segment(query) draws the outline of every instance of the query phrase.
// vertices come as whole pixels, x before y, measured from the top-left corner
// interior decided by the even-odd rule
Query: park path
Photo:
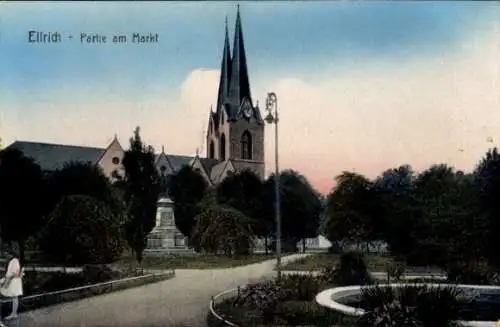
[[[197,270],[176,270],[176,276],[172,279],[126,290],[75,301],[27,312],[22,314],[18,325],[14,323],[13,326],[26,327],[126,327],[130,326],[155,327],[193,327],[206,326],[206,316],[208,309],[208,304],[212,296],[224,290],[248,283],[250,281],[275,274],[274,270],[275,260],[269,260],[261,263],[225,269]],[[295,254],[283,258],[284,263],[291,261],[310,254]]]

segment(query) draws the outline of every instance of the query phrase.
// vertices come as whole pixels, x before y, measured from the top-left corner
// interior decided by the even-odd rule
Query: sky
[[[469,172],[490,147],[497,146],[500,139],[500,4],[496,2],[421,1],[411,2],[354,2],[312,1],[244,2],[240,7],[252,96],[263,111],[267,92],[277,93],[280,114],[279,133],[280,168],[296,170],[305,175],[319,192],[326,193],[333,187],[335,176],[346,170],[374,178],[386,169],[409,163],[419,172],[434,164],[445,163]],[[210,106],[216,104],[226,16],[233,39],[237,2],[46,2],[0,3],[0,135],[4,146],[18,140],[106,147],[116,134],[125,148],[135,126],[140,126],[143,139],[160,151],[163,145],[169,154],[195,155],[197,150],[206,154],[205,136]],[[158,42],[149,44],[112,44],[108,41],[116,34],[129,36],[133,33],[158,33]],[[27,34],[31,31],[58,32],[64,37],[61,43],[29,43]],[[274,126],[266,128],[266,172],[274,171]],[[109,40],[104,44],[81,44],[80,33],[105,35]]]

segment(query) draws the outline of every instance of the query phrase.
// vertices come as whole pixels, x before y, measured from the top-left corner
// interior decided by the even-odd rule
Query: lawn
[[[300,259],[296,261],[289,263],[282,268],[285,270],[292,270],[303,271],[320,270],[327,267],[333,267],[339,262],[340,258],[340,254],[322,253],[317,253]],[[365,257],[365,261],[370,271],[386,271],[386,265],[389,263],[394,261],[391,257],[374,254],[366,254]]]
[[[182,254],[169,254],[171,255],[153,256],[148,256],[144,258],[141,267],[148,269],[210,269],[235,267],[257,263],[274,258],[274,255],[257,254],[253,254],[245,256],[229,257],[222,255],[212,255]],[[112,264],[126,266],[134,263],[135,259],[131,257],[126,257]]]
[[[327,267],[334,267],[340,260],[340,254],[324,253],[317,253],[289,263],[283,267],[283,270],[305,271],[320,270]],[[370,272],[387,272],[387,264],[395,262],[393,257],[376,254],[365,254],[365,262]],[[428,273],[443,273],[441,269],[434,267],[422,267],[406,266],[406,273],[419,273],[423,272]]]

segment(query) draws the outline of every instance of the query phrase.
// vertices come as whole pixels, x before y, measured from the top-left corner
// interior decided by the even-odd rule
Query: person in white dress
[[[6,251],[8,262],[6,273],[4,278],[0,279],[0,294],[5,297],[12,299],[12,313],[4,319],[13,319],[17,317],[17,312],[19,304],[19,297],[23,295],[22,278],[23,274],[18,257],[17,249],[15,247],[11,247]]]

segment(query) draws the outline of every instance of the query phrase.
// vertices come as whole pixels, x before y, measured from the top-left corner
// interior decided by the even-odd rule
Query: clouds
[[[500,84],[499,5],[462,3],[420,3],[399,5],[379,3],[317,3],[304,5],[299,3],[261,4],[249,3],[241,7],[253,100],[260,100],[262,111],[266,92],[277,92],[280,108],[280,154],[282,167],[300,170],[323,192],[333,185],[333,177],[343,170],[355,170],[371,177],[386,168],[408,163],[420,169],[437,162],[447,162],[463,169],[470,169],[490,144],[485,139],[500,140]],[[216,101],[225,14],[230,16],[230,35],[235,14],[234,4],[203,4],[166,5],[161,4],[120,6],[120,15],[113,4],[33,5],[8,6],[2,22],[5,29],[0,44],[2,76],[0,80],[0,134],[6,143],[19,139],[99,146],[105,146],[116,132],[124,146],[136,125],[141,126],[145,141],[174,154],[192,154],[203,145],[210,105]],[[105,33],[151,30],[160,33],[161,44],[150,47],[85,47],[69,45],[41,46],[34,47],[25,41],[26,29],[34,27],[47,30],[61,29],[76,33],[89,30]],[[274,133],[269,125],[266,131],[267,171],[274,170]],[[118,13],[104,16],[101,10]]]
[[[373,177],[384,169],[407,163],[411,164],[417,169],[423,169],[434,163],[445,162],[456,166],[460,169],[470,170],[491,144],[487,143],[487,136],[498,135],[500,128],[500,98],[499,94],[500,72],[499,66],[500,42],[493,28],[492,32],[468,41],[460,53],[451,55],[445,54],[426,61],[413,60],[401,66],[382,67],[365,65],[363,70],[330,73],[326,71],[318,76],[319,82],[305,82],[297,78],[280,79],[274,82],[271,88],[278,94],[281,111],[281,143],[283,165],[298,167],[324,192],[332,185],[332,177],[344,170],[354,170]]]
[[[262,74],[250,79],[255,100],[260,100],[262,110],[266,92],[273,91],[278,95],[280,114],[280,149],[281,167],[297,169],[304,173],[320,191],[326,192],[333,184],[333,177],[343,170],[354,170],[373,177],[384,169],[407,163],[411,164],[418,170],[439,162],[446,162],[460,169],[470,170],[491,144],[487,142],[488,136],[499,142],[500,120],[499,69],[500,45],[494,25],[490,32],[464,42],[460,52],[444,53],[429,60],[407,60],[387,66],[366,63],[356,69],[315,71],[315,78],[307,79],[287,75],[277,76]],[[160,84],[139,97],[134,91],[117,93],[104,90],[92,98],[92,87],[80,92],[76,98],[71,92],[44,94],[43,98],[52,100],[35,103],[19,101],[9,104],[15,114],[3,113],[1,129],[4,142],[21,139],[105,146],[116,132],[125,146],[135,125],[141,126],[145,140],[159,150],[163,144],[169,153],[192,154],[203,145],[210,105],[216,102],[219,71],[212,69],[195,69],[188,74],[178,89],[172,89]],[[269,125],[266,129],[266,166],[268,171],[274,170],[274,133]],[[24,112],[32,112],[27,120]]]

